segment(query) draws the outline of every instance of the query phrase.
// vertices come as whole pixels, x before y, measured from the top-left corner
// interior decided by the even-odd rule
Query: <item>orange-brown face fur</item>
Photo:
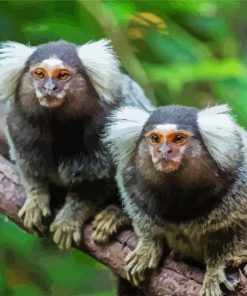
[[[163,131],[155,128],[147,133],[146,137],[153,162],[156,169],[165,173],[170,173],[176,171],[180,167],[182,160],[183,154],[193,135],[190,132],[182,130],[169,130]]]
[[[65,100],[66,95],[66,91],[69,87],[69,83],[75,72],[72,68],[63,65],[62,61],[58,59],[47,59],[40,64],[35,66],[31,71],[34,80],[34,84],[36,88],[36,94],[39,100],[40,105],[48,108],[52,108],[57,107],[63,104]]]

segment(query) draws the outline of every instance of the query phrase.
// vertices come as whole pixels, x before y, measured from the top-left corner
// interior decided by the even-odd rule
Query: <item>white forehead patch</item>
[[[41,66],[52,68],[58,67],[62,67],[64,66],[63,61],[55,57],[51,57],[42,61]]]
[[[154,127],[158,130],[166,132],[166,131],[173,130],[177,130],[177,125],[175,124],[159,124]]]

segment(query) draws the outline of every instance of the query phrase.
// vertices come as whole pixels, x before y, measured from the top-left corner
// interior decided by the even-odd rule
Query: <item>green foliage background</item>
[[[125,71],[141,84],[150,98],[158,105],[174,103],[202,107],[224,102],[229,104],[240,123],[247,127],[246,115],[247,111],[247,24],[246,19],[247,1],[201,1],[191,0],[181,1],[177,0],[157,1],[95,1],[0,1],[0,40],[13,40],[34,45],[57,39],[63,39],[80,44],[104,37],[110,38],[119,56]],[[102,266],[87,256],[73,250],[68,252],[59,252],[48,238],[39,239],[20,230],[2,217],[0,222],[0,295],[32,296],[39,295],[90,295],[105,296],[113,295],[112,280],[109,272]]]

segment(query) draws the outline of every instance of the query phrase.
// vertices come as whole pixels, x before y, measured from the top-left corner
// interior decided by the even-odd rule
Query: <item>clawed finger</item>
[[[53,237],[53,241],[58,245],[59,249],[64,250],[69,249],[71,246],[73,240],[78,246],[81,240],[81,234],[80,229],[76,228],[78,227],[73,227],[66,225],[62,225],[62,223],[57,223],[55,222],[51,224],[50,229],[51,232],[54,232]]]
[[[98,214],[100,215],[97,215],[94,219],[92,223],[93,227],[97,227],[97,226],[100,222],[104,220],[104,216],[102,214]]]
[[[60,250],[64,250],[65,248],[66,236],[67,238],[66,234],[62,233],[59,244],[58,243],[58,247]]]
[[[42,215],[45,217],[49,216],[50,214],[51,216],[51,212],[49,208],[50,207],[44,207],[42,210]]]
[[[127,279],[135,286],[139,286],[141,282],[143,282],[145,278],[144,275],[144,273],[143,272],[137,273],[133,273],[133,272],[129,270],[129,271],[126,272]]]
[[[61,239],[62,233],[62,231],[59,227],[54,233],[53,239],[56,244],[60,244],[59,243]]]
[[[95,242],[100,243],[105,243],[103,242],[107,241],[108,237],[103,231],[99,231],[96,229],[92,234],[92,238]]]
[[[137,256],[133,256],[135,257],[131,257],[131,260],[128,260],[127,263],[127,267],[128,269],[132,269],[134,265],[138,264],[138,262],[139,260]]]
[[[37,231],[42,232],[46,229],[45,228],[42,224],[42,214],[47,214],[50,212],[49,207],[44,208],[40,207],[40,205],[32,200],[31,201],[27,199],[25,203],[18,213],[18,216],[23,219],[23,223],[25,227],[31,230],[39,230]]]
[[[73,234],[73,239],[76,244],[79,245],[81,241],[81,234],[80,230],[76,230]]]

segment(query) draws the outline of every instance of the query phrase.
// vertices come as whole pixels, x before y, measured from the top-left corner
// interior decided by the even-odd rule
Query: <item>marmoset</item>
[[[124,210],[132,220],[136,232],[139,239],[137,246],[126,258],[128,278],[136,285],[145,279],[145,271],[150,268],[156,268],[162,256],[165,238],[172,253],[178,254],[180,258],[192,258],[206,265],[206,271],[201,292],[202,296],[219,296],[223,295],[220,284],[224,284],[227,289],[234,290],[236,284],[229,281],[226,276],[225,269],[226,265],[233,262],[238,265],[247,261],[247,167],[246,156],[247,150],[246,133],[235,121],[227,105],[221,105],[201,110],[191,107],[173,105],[159,108],[150,113],[138,108],[124,107],[113,111],[105,139],[108,143],[117,166],[116,178],[121,194]],[[108,223],[109,217],[104,221],[106,209],[95,218],[102,223],[97,227],[96,222],[95,237],[100,241],[102,231],[104,240],[108,237],[104,225]],[[117,227],[117,221],[121,216],[118,211],[116,215],[112,212],[112,220]],[[108,235],[115,231],[115,229],[108,229]]]
[[[121,73],[118,60],[112,48],[106,39],[80,46],[64,41],[51,42],[34,47],[30,47],[14,42],[7,42],[2,44],[0,50],[0,98],[7,98],[11,101],[7,118],[7,133],[11,156],[15,160],[20,172],[27,197],[25,202],[18,215],[23,218],[25,227],[43,229],[42,217],[50,214],[50,194],[49,185],[54,183],[66,188],[67,195],[65,204],[59,211],[49,229],[54,233],[53,238],[61,249],[68,249],[73,241],[79,244],[81,237],[81,228],[87,218],[111,199],[117,201],[117,193],[111,156],[100,140],[100,135],[104,129],[106,118],[111,110],[117,106],[121,100],[131,105],[152,107],[139,85],[132,81],[128,76]]]

